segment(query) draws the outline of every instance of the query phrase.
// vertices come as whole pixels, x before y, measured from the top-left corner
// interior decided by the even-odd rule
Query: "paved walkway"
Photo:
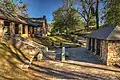
[[[70,57],[69,59],[64,62],[49,60],[44,60],[40,62],[33,62],[33,63],[30,68],[29,72],[33,75],[35,76],[35,80],[120,80],[120,68],[117,68],[108,66],[101,64],[101,62],[97,57],[90,54],[87,54],[85,51],[87,50],[84,48],[69,48],[65,50],[69,53]],[[59,49],[55,52],[59,53],[60,51],[60,49]]]
[[[98,64],[102,64],[102,62],[98,56],[96,55],[92,55],[94,54],[86,53],[88,52],[86,48],[66,48],[66,51],[69,55],[69,60],[77,61],[84,62],[93,63]],[[60,53],[61,51],[61,49],[59,49],[55,52]]]

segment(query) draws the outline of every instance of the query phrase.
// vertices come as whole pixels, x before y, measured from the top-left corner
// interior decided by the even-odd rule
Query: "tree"
[[[72,9],[72,5],[70,2],[71,5],[67,6],[66,5],[66,4],[61,7],[53,13],[54,21],[54,27],[52,31],[55,32],[60,33],[64,33],[69,34],[71,30],[72,32],[74,30],[78,27],[78,25],[79,27],[82,22],[77,10],[73,8]]]
[[[103,20],[104,18],[104,23],[107,25],[120,25],[120,0],[103,0],[105,5],[104,10],[104,15]]]
[[[91,26],[95,25],[95,13],[94,6],[95,2],[92,0],[77,0],[80,2],[78,2],[80,6],[79,7],[79,13],[84,20],[86,25],[85,28],[89,28],[89,26],[93,25]]]
[[[27,4],[24,3],[20,0],[0,0],[0,9],[4,10],[10,14],[17,14],[25,16],[27,15]]]
[[[96,18],[96,28],[99,29],[99,0],[96,0],[96,14],[95,12]]]

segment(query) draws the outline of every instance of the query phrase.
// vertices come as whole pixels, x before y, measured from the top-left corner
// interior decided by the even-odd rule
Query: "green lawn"
[[[23,64],[24,63],[20,60],[24,58],[23,57],[21,53],[18,51],[20,50],[18,50],[10,44],[9,44],[5,42],[0,42],[0,80],[28,80],[32,78],[29,76],[28,77],[28,72],[25,71],[21,69],[21,67]]]
[[[45,36],[47,37],[39,38],[32,38],[34,41],[48,47],[53,47],[54,44],[54,47],[60,47],[60,45],[62,42],[63,46],[69,46],[74,47],[79,46],[81,45],[72,41],[68,38],[64,36]]]

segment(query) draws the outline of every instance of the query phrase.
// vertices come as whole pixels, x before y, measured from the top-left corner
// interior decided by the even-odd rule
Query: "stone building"
[[[40,36],[45,36],[47,34],[48,30],[48,26],[46,18],[46,16],[43,16],[43,18],[27,18],[27,20],[31,25],[31,23],[37,26],[33,28],[35,29],[34,30],[36,34],[40,33]]]
[[[5,11],[1,9],[0,10],[0,37],[1,41],[5,41],[9,44],[14,46],[16,48],[21,52],[21,55],[25,55],[20,59],[23,59],[23,65],[26,61],[29,62],[29,66],[30,65],[35,57],[36,55],[38,60],[38,56],[40,61],[42,58],[42,53],[46,51],[46,47],[40,44],[39,44],[32,40],[28,38],[29,36],[36,37],[35,35],[37,35],[35,34],[42,36],[42,37],[46,35],[47,33],[47,23],[46,18],[44,15],[43,18],[26,18],[22,16],[9,13],[8,13]],[[37,34],[38,32],[40,34]]]
[[[27,37],[32,35],[33,36],[37,33],[39,33],[39,35],[43,36],[47,34],[47,23],[46,18],[44,15],[43,18],[35,18],[40,21],[37,21],[32,18],[26,18],[19,15],[12,14],[8,13],[5,11],[1,9],[0,10],[0,35],[1,37],[4,33],[4,30],[6,29],[5,33],[6,33],[11,36],[20,35],[20,36],[23,35]]]
[[[109,26],[111,27],[107,27],[101,28],[92,32],[93,33],[89,34],[86,36],[87,40],[87,47],[90,52],[96,55],[99,55],[104,63],[108,65],[114,65],[120,63],[120,26]]]

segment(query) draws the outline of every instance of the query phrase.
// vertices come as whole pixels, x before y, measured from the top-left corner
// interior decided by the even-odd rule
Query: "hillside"
[[[25,62],[24,62],[26,58],[22,52],[10,44],[2,41],[1,43],[0,41],[0,80],[31,80],[36,79],[35,76],[29,73],[28,74],[28,70],[24,68],[23,67]]]

